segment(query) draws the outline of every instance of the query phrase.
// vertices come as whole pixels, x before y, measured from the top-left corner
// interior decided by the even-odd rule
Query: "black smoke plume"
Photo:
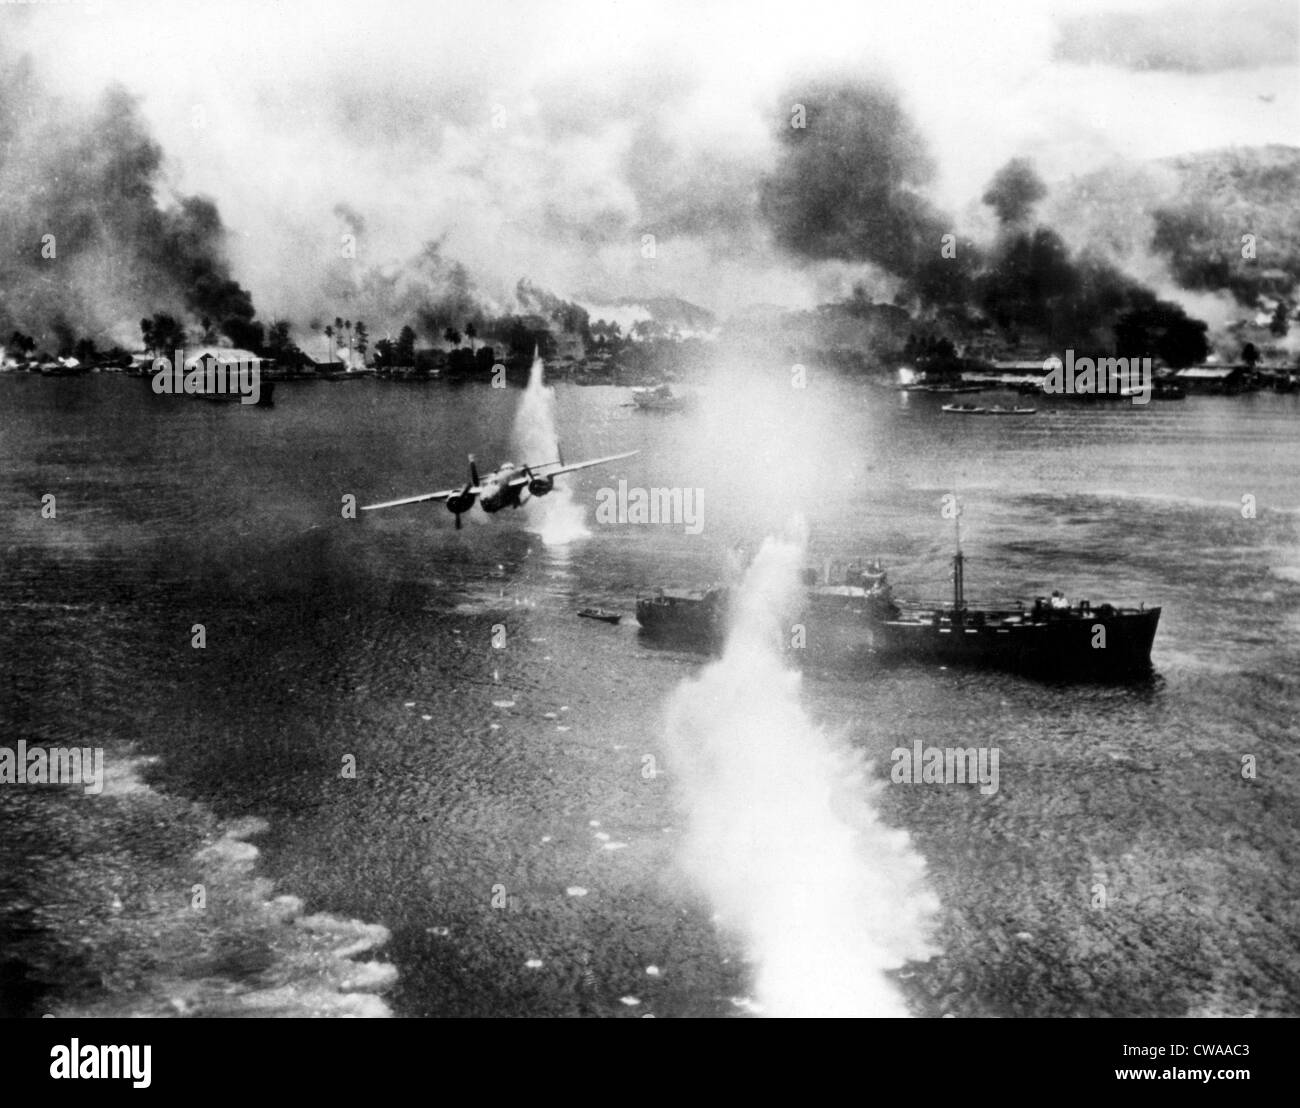
[[[778,244],[800,260],[870,263],[899,279],[899,304],[910,300],[923,318],[959,337],[993,324],[1009,342],[1133,353],[1159,353],[1175,365],[1205,357],[1205,324],[1189,319],[1178,305],[1157,300],[1152,292],[1100,256],[1073,253],[1058,233],[1034,222],[1034,208],[1048,191],[1029,161],[1015,158],[996,173],[982,199],[998,216],[1000,231],[984,248],[960,237],[923,194],[933,174],[933,162],[897,98],[880,85],[859,81],[792,86],[781,104],[777,164],[760,186],[760,210]]]
[[[1036,204],[1047,195],[1047,189],[1029,161],[1022,158],[1015,158],[1010,161],[995,174],[982,198],[983,202],[994,210],[1000,222],[1005,226],[1014,226],[1022,223],[1030,217]]]
[[[776,168],[760,185],[760,208],[779,245],[794,255],[810,260],[836,259],[873,263],[888,272],[911,279],[929,256],[937,253],[945,227],[921,191],[934,176],[934,164],[895,96],[881,85],[862,82],[835,84],[816,82],[793,88],[781,102],[778,130],[779,159]]]
[[[250,296],[231,275],[223,250],[225,233],[217,208],[205,198],[180,196],[161,204],[163,152],[144,126],[135,99],[119,88],[108,89],[90,112],[58,99],[42,86],[29,59],[12,60],[0,54],[0,193],[7,215],[0,228],[0,332],[21,327],[45,347],[65,346],[70,332],[101,344],[139,345],[138,320],[162,310],[225,334],[236,344],[255,344],[261,335]]]
[[[1121,356],[1159,356],[1172,366],[1184,366],[1203,359],[1208,354],[1205,323],[1189,318],[1179,304],[1158,300],[1154,293],[1096,252],[1073,253],[1055,229],[1033,223],[1033,211],[1048,191],[1029,161],[1015,158],[996,173],[982,199],[996,213],[1002,230],[987,253],[976,284],[980,307],[988,319],[1016,340],[1028,336],[1057,350],[1068,347],[1112,351]]]

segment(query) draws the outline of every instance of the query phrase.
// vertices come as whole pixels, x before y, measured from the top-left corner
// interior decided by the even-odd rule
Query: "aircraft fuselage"
[[[485,512],[493,513],[508,507],[519,507],[521,503],[521,495],[526,485],[511,486],[510,481],[520,475],[522,470],[510,463],[505,463],[495,471],[487,475],[481,482],[480,505]]]

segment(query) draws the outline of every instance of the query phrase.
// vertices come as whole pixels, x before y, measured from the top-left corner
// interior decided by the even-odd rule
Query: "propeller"
[[[454,514],[456,530],[460,530],[462,526],[461,515],[473,507],[476,497],[471,491],[472,486],[466,485],[461,492],[448,498],[446,502],[446,508]]]
[[[554,489],[554,481],[553,477],[537,476],[528,466],[524,466],[523,471],[528,479],[526,487],[531,497],[535,498],[545,495]]]

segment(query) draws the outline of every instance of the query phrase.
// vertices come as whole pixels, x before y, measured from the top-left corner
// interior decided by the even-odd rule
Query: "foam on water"
[[[909,1014],[887,972],[932,954],[926,933],[938,902],[924,884],[924,861],[905,834],[881,823],[874,800],[880,787],[846,743],[816,726],[800,706],[800,676],[784,666],[779,647],[798,593],[804,542],[767,539],[745,577],[723,657],[675,691],[668,710],[668,738],[679,802],[688,823],[681,847],[683,866],[711,901],[721,926],[739,936],[754,967],[757,1009],[772,1016],[897,1016]]]
[[[282,894],[259,871],[259,849],[247,839],[267,830],[266,822],[255,817],[220,821],[204,805],[155,791],[141,775],[155,760],[112,750],[106,761],[106,786],[97,804],[84,803],[67,791],[21,793],[17,799],[30,810],[17,826],[37,826],[95,843],[95,848],[70,855],[35,838],[26,843],[29,862],[42,876],[25,892],[41,925],[5,951],[36,981],[55,985],[30,1013],[66,1017],[389,1016],[391,1010],[381,995],[396,983],[395,966],[369,956],[389,942],[389,931],[381,925],[319,913],[307,914],[299,897]],[[197,847],[164,859],[156,849],[137,851],[140,824],[168,827],[168,835]],[[78,889],[79,898],[57,896],[60,886]]]

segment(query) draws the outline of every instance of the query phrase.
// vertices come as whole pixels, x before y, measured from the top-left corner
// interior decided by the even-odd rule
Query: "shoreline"
[[[397,981],[397,968],[384,961],[358,959],[385,946],[391,937],[385,926],[305,911],[303,901],[259,874],[259,848],[248,840],[266,832],[270,824],[258,817],[220,819],[203,803],[156,791],[144,778],[159,757],[110,750],[103,796],[82,799],[74,787],[15,791],[0,824],[5,827],[2,853],[17,865],[8,865],[2,995],[6,1016],[109,1017],[392,1016],[383,995]],[[158,838],[183,839],[163,860]],[[59,843],[81,845],[60,851]],[[142,825],[155,829],[142,837]]]

